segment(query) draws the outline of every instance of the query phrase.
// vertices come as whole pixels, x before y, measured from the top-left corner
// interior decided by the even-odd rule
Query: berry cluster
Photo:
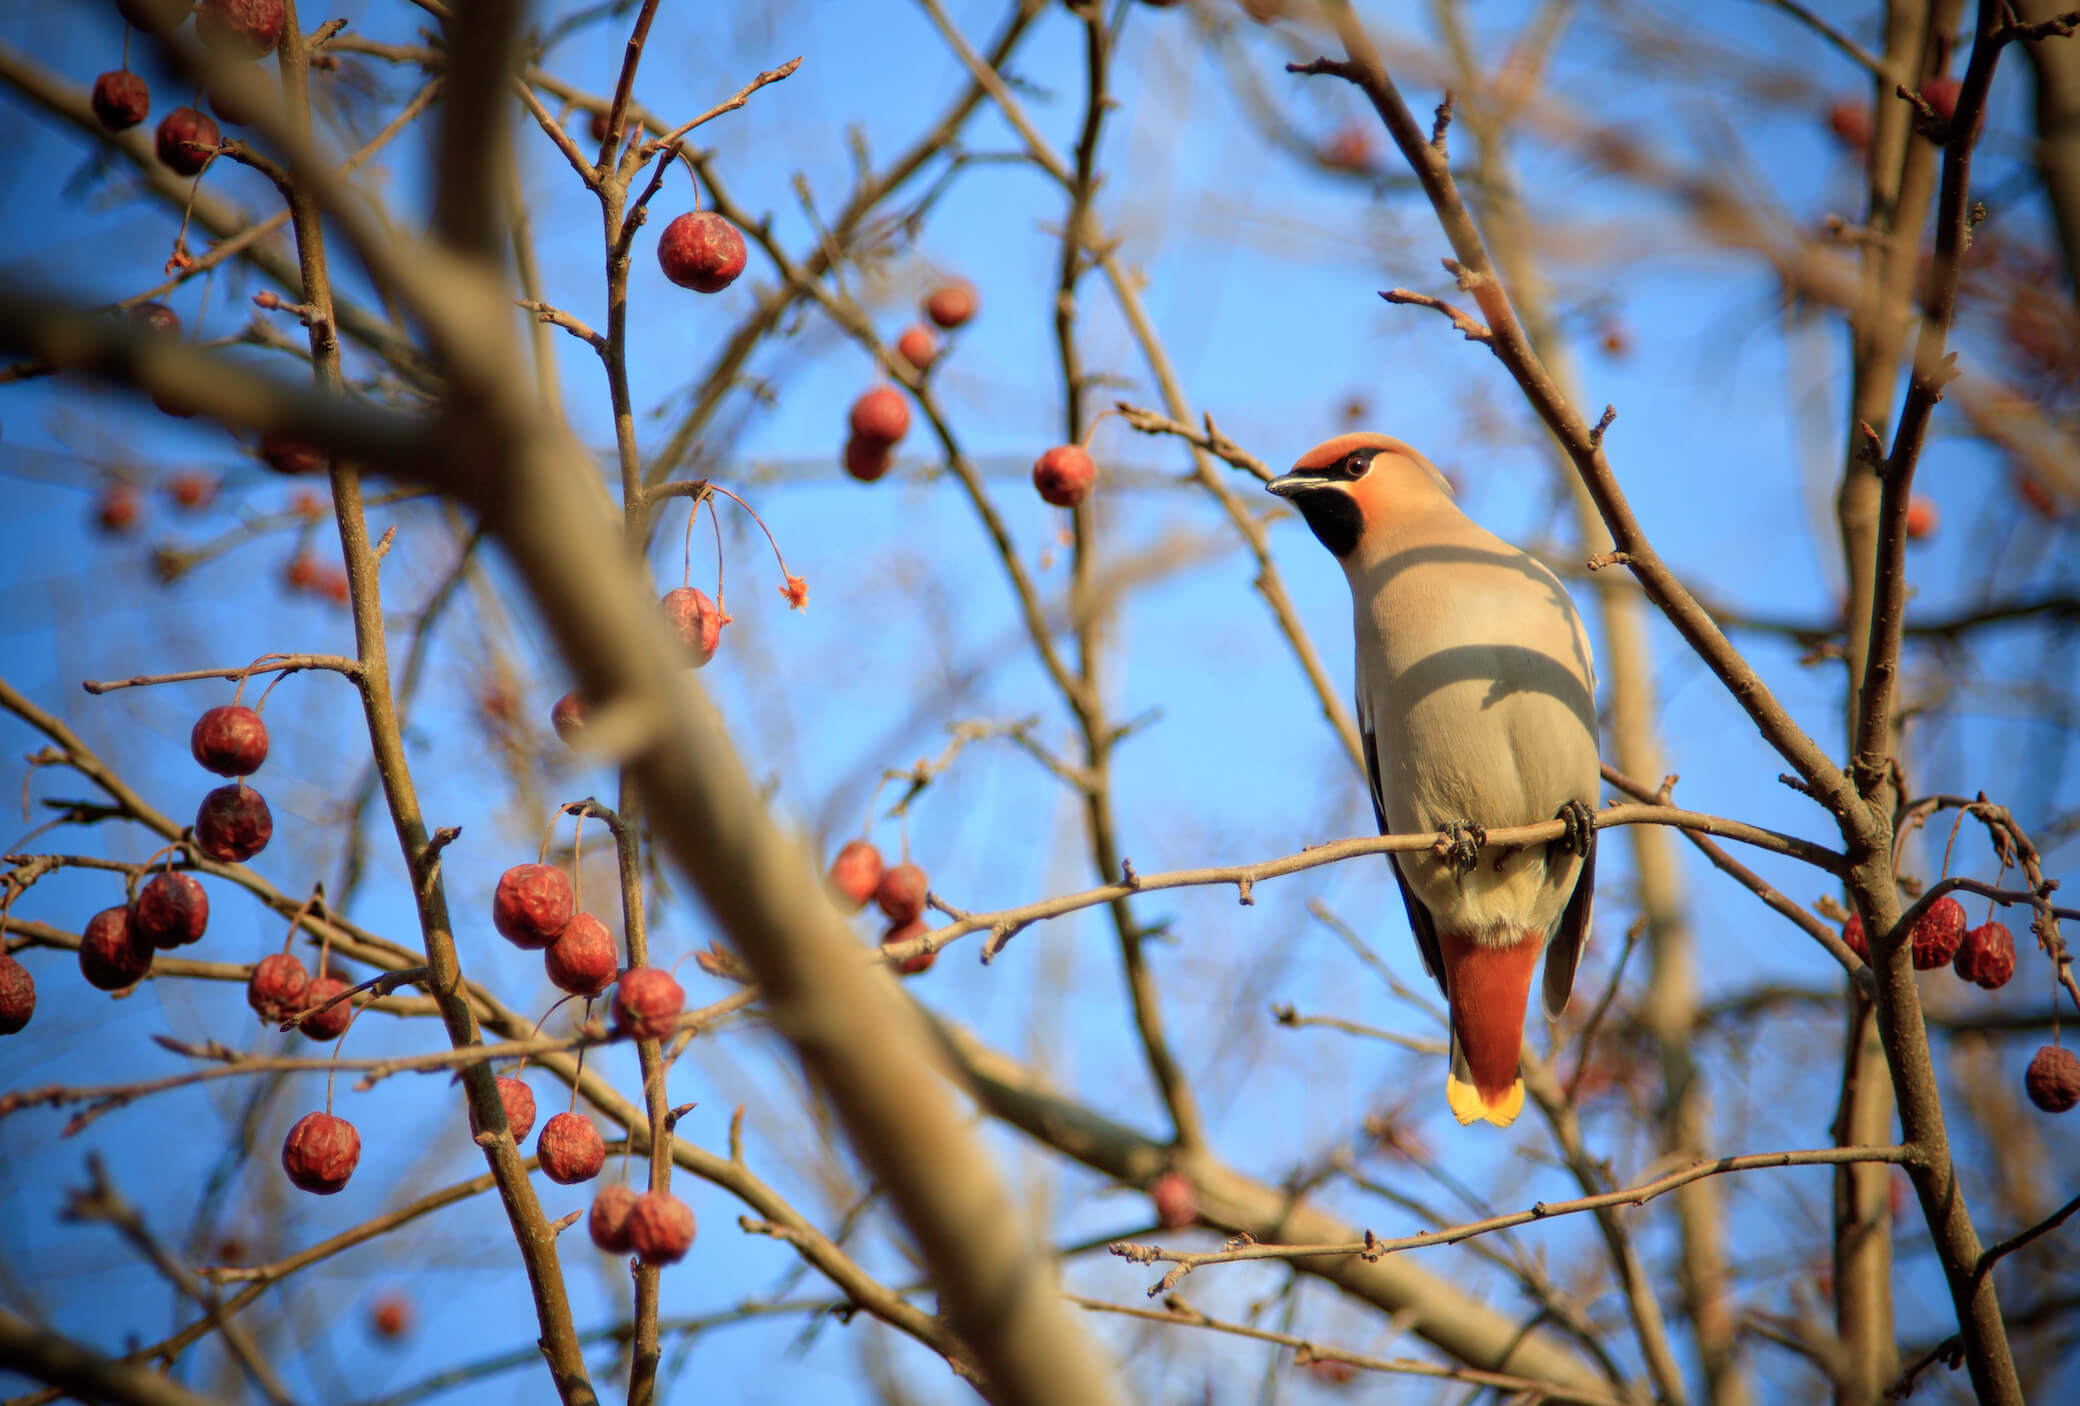
[[[880,852],[867,840],[853,840],[841,847],[830,868],[828,879],[831,890],[852,912],[860,912],[871,899],[888,922],[879,943],[886,948],[922,936],[929,930],[923,919],[929,890],[926,873],[908,860],[886,868]],[[924,951],[905,958],[897,965],[904,976],[926,972],[936,962],[936,951]]]

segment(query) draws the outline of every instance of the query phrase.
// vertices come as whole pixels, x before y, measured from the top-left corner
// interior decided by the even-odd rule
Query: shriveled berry
[[[568,745],[575,745],[585,726],[587,710],[586,704],[575,691],[561,696],[552,707],[550,718],[554,731]]]
[[[536,1117],[536,1103],[531,1088],[519,1079],[500,1075],[495,1081],[512,1137],[516,1143],[523,1141],[533,1129]],[[472,1109],[469,1120],[473,1135],[482,1131]]]
[[[842,846],[832,864],[829,873],[829,885],[851,911],[857,912],[873,897],[883,877],[884,862],[877,848],[866,840],[855,839]]]
[[[2061,1047],[2046,1045],[2037,1051],[2026,1071],[2025,1088],[2030,1101],[2041,1110],[2053,1113],[2065,1113],[2080,1102],[2080,1058]]]
[[[255,966],[248,979],[247,998],[250,1006],[266,1024],[278,1024],[304,1008],[311,983],[310,973],[298,958],[288,953],[276,953],[263,958]]]
[[[1331,169],[1352,172],[1364,172],[1372,166],[1372,149],[1367,129],[1354,125],[1347,125],[1340,128],[1325,141],[1318,152],[1318,158],[1323,165]]]
[[[694,1214],[685,1203],[663,1191],[648,1191],[637,1197],[628,1217],[627,1230],[630,1247],[646,1265],[665,1265],[675,1263],[682,1259],[691,1247],[696,1231]]]
[[[191,753],[196,761],[206,769],[221,776],[238,777],[251,775],[263,765],[269,752],[269,735],[263,719],[252,709],[236,704],[211,708],[199,717],[191,731]]]
[[[1860,914],[1852,914],[1843,926],[1842,937],[1845,945],[1860,958],[1868,964],[1870,955],[1867,938]]]
[[[569,880],[560,868],[542,864],[522,864],[508,869],[500,878],[494,894],[493,917],[496,930],[517,946],[531,951],[546,948],[563,932],[575,913],[575,899]]]
[[[320,1011],[316,1009],[349,988],[350,983],[328,975],[321,975],[312,980],[306,989],[303,1005],[314,1013],[305,1016],[298,1024],[299,1031],[307,1037],[322,1042],[337,1040],[344,1034],[354,1018],[354,1008],[351,1001],[341,1001]]]
[[[1954,959],[1954,968],[1958,976],[1988,990],[1998,990],[2012,978],[2016,965],[2016,953],[2012,935],[2004,924],[1993,920],[1967,931]]]
[[[539,1163],[545,1175],[558,1184],[570,1185],[589,1180],[599,1173],[604,1164],[605,1148],[600,1134],[589,1118],[574,1112],[555,1114],[543,1127],[536,1146]]]
[[[587,1230],[595,1246],[609,1253],[623,1254],[631,1252],[629,1221],[637,1199],[636,1194],[626,1186],[617,1183],[604,1186],[597,1191],[587,1217]]]
[[[187,874],[163,872],[144,885],[131,907],[131,925],[139,938],[160,949],[169,949],[199,941],[206,931],[209,910],[207,894],[199,882]]]
[[[385,1293],[375,1300],[370,1309],[370,1327],[375,1336],[386,1341],[400,1340],[411,1331],[414,1319],[411,1300],[400,1291],[393,1290]]]
[[[90,919],[83,932],[78,955],[82,973],[89,984],[103,990],[116,991],[132,986],[150,971],[155,950],[150,943],[139,938],[129,923],[127,907],[118,906],[103,910]]]
[[[184,471],[175,474],[166,481],[165,487],[167,495],[176,507],[184,511],[196,511],[206,508],[215,500],[219,487],[217,480],[201,472]]]
[[[921,917],[907,923],[891,925],[882,938],[881,945],[885,948],[923,936],[929,929]],[[930,969],[936,960],[937,953],[933,951],[916,953],[901,960],[897,965],[899,972],[904,975],[918,974]]]
[[[640,965],[621,974],[612,1006],[614,1026],[623,1034],[639,1040],[659,1039],[670,1033],[684,1006],[684,991],[668,970]]]
[[[978,298],[973,286],[963,281],[944,285],[934,289],[924,301],[923,308],[927,317],[942,329],[956,329],[973,318],[978,310]]]
[[[0,1035],[11,1035],[25,1028],[34,1014],[36,995],[32,975],[12,956],[0,950]]]
[[[684,213],[670,222],[659,237],[658,259],[665,276],[676,285],[704,293],[716,293],[732,284],[747,266],[747,251],[742,235],[728,220],[711,211]]]
[[[898,354],[913,367],[920,371],[924,370],[936,359],[938,352],[937,339],[930,330],[920,325],[913,325],[905,330],[898,339],[895,348]]]
[[[90,106],[98,122],[106,131],[117,132],[137,126],[149,115],[149,88],[143,78],[126,70],[103,72],[97,77],[90,95]]]
[[[859,482],[873,482],[884,476],[891,466],[890,446],[879,441],[867,440],[855,436],[848,439],[844,451],[843,462],[846,473]]]
[[[928,885],[926,873],[918,866],[905,862],[889,868],[883,875],[874,893],[877,904],[892,923],[899,925],[908,923],[920,917],[925,908]]]
[[[660,601],[668,620],[687,649],[693,667],[700,668],[711,660],[719,642],[719,632],[726,618],[714,601],[699,589],[681,586],[666,593]]]
[[[126,533],[137,524],[141,506],[137,491],[127,484],[113,483],[106,486],[97,498],[95,510],[95,523],[101,531],[110,535],[120,535]]]
[[[1917,920],[1912,931],[1912,960],[1916,970],[1930,970],[1950,964],[1962,942],[1968,920],[1962,904],[1946,894],[1929,906]]]
[[[598,996],[614,983],[618,969],[618,952],[612,935],[601,921],[592,915],[580,912],[575,915],[545,951],[545,970],[552,983],[564,992],[587,997]]]
[[[202,0],[195,17],[199,37],[212,52],[222,57],[240,60],[256,60],[275,50],[285,24],[284,0]]]
[[[285,476],[303,476],[324,472],[327,466],[326,456],[312,445],[277,431],[270,431],[262,437],[257,450],[258,458],[271,470]]]
[[[198,810],[193,830],[197,846],[205,855],[223,862],[243,862],[263,850],[271,838],[273,827],[271,813],[261,793],[241,782],[210,791]]]
[[[1057,507],[1072,508],[1084,501],[1095,482],[1096,467],[1089,454],[1078,445],[1068,444],[1047,449],[1035,462],[1032,473],[1035,488],[1043,500]]]
[[[1954,114],[1956,103],[1961,91],[1961,80],[1945,75],[1940,75],[1927,79],[1920,87],[1921,95],[1938,118],[1948,121]]]
[[[292,1128],[285,1141],[282,1156],[283,1167],[292,1183],[301,1190],[320,1195],[336,1194],[347,1185],[358,1163],[362,1144],[357,1129],[347,1120],[320,1111],[305,1115]]]
[[[1832,134],[1848,149],[1861,152],[1869,147],[1873,134],[1871,110],[1868,101],[1860,98],[1844,97],[1831,104],[1827,113],[1827,124]]]
[[[1176,1171],[1167,1171],[1158,1177],[1150,1192],[1159,1224],[1166,1229],[1181,1229],[1192,1225],[1199,1219],[1195,1188],[1188,1178]]]
[[[162,119],[155,132],[155,152],[159,161],[180,176],[197,175],[208,162],[221,141],[221,132],[215,121],[195,108],[184,106],[172,110]]]
[[[1938,509],[1932,500],[1922,495],[1915,494],[1910,498],[1904,526],[1905,534],[1908,539],[1918,541],[1925,540],[1935,535],[1940,519]]]
[[[872,444],[890,446],[901,440],[909,429],[910,411],[907,402],[901,393],[887,386],[879,386],[869,390],[860,396],[850,411],[849,422],[853,438]]]

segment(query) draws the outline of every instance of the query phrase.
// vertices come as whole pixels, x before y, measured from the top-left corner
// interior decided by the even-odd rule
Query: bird
[[[1267,489],[1290,503],[1345,572],[1353,599],[1357,719],[1373,808],[1381,834],[1436,834],[1432,850],[1388,855],[1422,960],[1446,998],[1451,1032],[1446,1101],[1460,1124],[1510,1125],[1525,1102],[1519,1065],[1529,989],[1540,952],[1545,954],[1541,1002],[1548,1020],[1564,1011],[1590,930],[1600,773],[1594,666],[1588,638],[1569,593],[1542,563],[1478,525],[1457,506],[1450,483],[1420,452],[1384,434],[1354,433],[1330,439],[1304,454]],[[1566,833],[1548,844],[1483,853],[1486,830],[1562,819]]]

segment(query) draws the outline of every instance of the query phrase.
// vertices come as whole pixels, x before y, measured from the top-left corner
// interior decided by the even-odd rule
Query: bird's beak
[[[1276,496],[1290,500],[1312,488],[1320,488],[1324,481],[1318,476],[1299,473],[1289,473],[1266,484],[1266,491]]]

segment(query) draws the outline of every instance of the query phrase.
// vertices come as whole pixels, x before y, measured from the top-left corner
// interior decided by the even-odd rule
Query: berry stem
[[[792,576],[788,569],[782,552],[772,532],[765,522],[751,505],[738,495],[731,491],[718,485],[709,485],[705,491],[720,494],[729,498],[746,511],[759,526],[768,539],[784,576]]]
[[[126,23],[124,29],[121,69],[126,75],[129,71],[129,56],[131,32],[130,26]]]
[[[257,657],[240,672],[237,679],[232,702],[233,706],[238,706],[242,701],[243,690],[250,676],[264,665],[271,661],[291,658],[292,656],[280,653],[268,653]],[[257,704],[254,711],[259,712]]]
[[[310,915],[314,905],[322,900],[323,884],[315,885],[311,894],[292,917],[281,951],[284,955],[289,953],[296,934],[304,919]],[[329,925],[326,941],[329,941]]]
[[[549,1017],[561,1006],[577,997],[574,993],[561,997],[545,1010],[530,1033],[529,1041],[536,1039]],[[531,1055],[524,1055],[512,1071],[512,1076],[516,1077],[524,1071]]]
[[[1078,447],[1088,452],[1089,447],[1100,424],[1109,417],[1122,414],[1115,408],[1106,408],[1098,413],[1090,422],[1078,443]]]
[[[571,1082],[569,1111],[574,1112],[577,1100],[578,1086],[582,1079],[584,1061],[588,1046],[581,1044],[578,1049],[575,1070]],[[587,996],[585,1000],[585,1010],[580,1022],[581,1026],[591,1022],[594,997]]]

